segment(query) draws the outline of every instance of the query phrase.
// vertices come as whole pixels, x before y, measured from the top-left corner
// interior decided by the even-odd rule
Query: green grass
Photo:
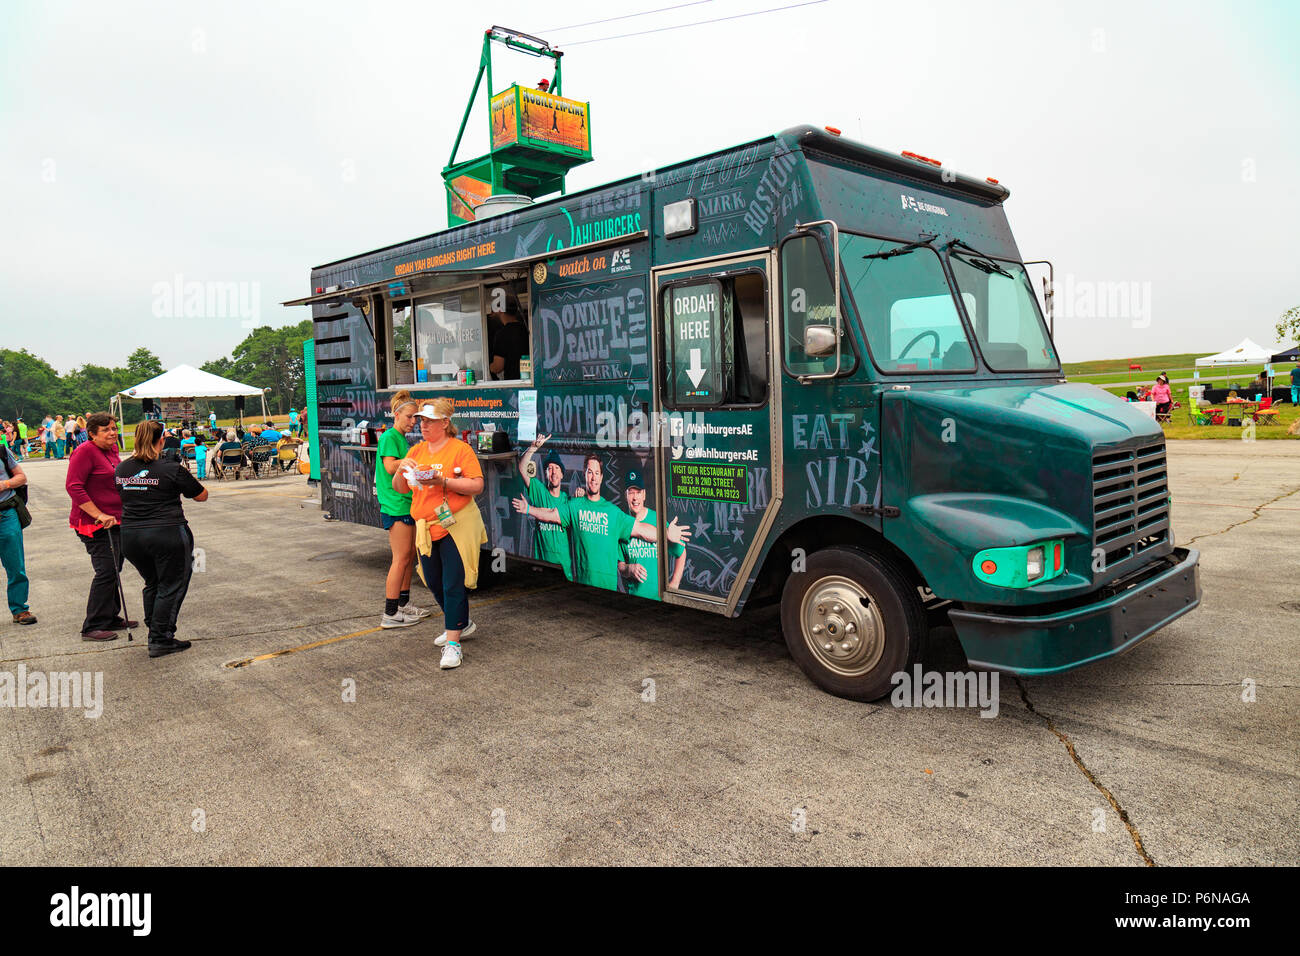
[[[1170,423],[1161,426],[1167,439],[1242,439],[1244,429],[1233,426],[1203,426],[1190,424],[1188,417],[1188,385],[1171,385],[1171,393],[1174,401],[1183,406],[1172,411]],[[1285,403],[1278,406],[1278,425],[1256,425],[1255,430],[1255,439],[1300,439],[1300,435],[1287,435],[1287,428],[1300,417],[1300,407]],[[1122,388],[1105,389],[1122,398],[1128,389]]]
[[[1143,373],[1134,372],[1135,375],[1150,372],[1152,377],[1162,371],[1171,371],[1175,369],[1190,369],[1195,367],[1195,359],[1203,357],[1207,352],[1190,353],[1098,360],[1074,363],[1063,363],[1063,370],[1067,377],[1103,373],[1128,372],[1130,364],[1142,364]]]
[[[1079,374],[1066,373],[1069,380],[1101,385],[1135,382],[1152,383],[1159,372],[1167,372],[1171,381],[1180,378],[1193,378],[1194,368],[1179,369],[1162,367],[1154,370],[1145,369],[1141,372]],[[1232,370],[1202,370],[1200,382],[1207,385],[1213,383],[1213,387],[1225,387],[1232,383],[1246,384],[1260,369],[1253,366],[1239,366]],[[1295,363],[1274,364],[1274,375],[1278,385],[1289,384],[1289,372]]]

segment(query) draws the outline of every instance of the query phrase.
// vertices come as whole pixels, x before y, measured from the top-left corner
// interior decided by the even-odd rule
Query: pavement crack
[[[1210,532],[1195,536],[1188,540],[1183,546],[1189,546],[1202,539],[1220,535],[1252,521],[1260,517],[1260,513],[1263,509],[1276,502],[1300,492],[1300,485],[1288,491],[1284,492],[1273,498],[1264,502],[1252,509],[1252,514],[1248,517],[1233,523],[1218,531]]]
[[[1145,849],[1136,826],[1132,823],[1127,813],[1110,790],[1099,781],[1079,756],[1073,743],[1068,736],[1056,728],[1054,721],[1048,715],[1037,710],[1029,698],[1026,687],[1020,678],[1016,676],[1016,682],[1019,687],[1022,699],[1030,712],[1044,721],[1049,730],[1061,741],[1075,765],[1090,783],[1105,797],[1126,827],[1138,853],[1148,867],[1153,867],[1158,865]]]

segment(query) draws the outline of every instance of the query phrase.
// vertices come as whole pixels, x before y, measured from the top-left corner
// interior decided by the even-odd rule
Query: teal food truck
[[[488,480],[479,501],[493,548],[514,558],[554,565],[576,583],[729,616],[776,601],[788,650],[810,678],[830,693],[868,701],[888,694],[892,675],[916,663],[928,627],[950,624],[972,665],[1032,676],[1062,671],[1125,651],[1199,604],[1198,552],[1174,547],[1163,435],[1155,423],[1098,387],[1068,383],[1003,209],[1009,191],[995,181],[956,174],[927,158],[878,150],[806,125],[605,186],[535,202],[516,197],[502,213],[312,269],[310,295],[291,303],[313,309],[322,502],[331,517],[378,526],[373,432],[395,390],[454,398],[456,425],[472,433]],[[526,349],[493,374],[494,346],[512,320],[524,324]],[[534,91],[514,98],[515,109],[538,109]],[[633,529],[655,526],[654,542]]]

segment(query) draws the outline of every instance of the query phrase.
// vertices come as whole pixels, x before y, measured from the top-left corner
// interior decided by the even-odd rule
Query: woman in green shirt
[[[413,426],[417,404],[405,389],[393,395],[390,404],[395,424],[383,432],[379,442],[376,457],[375,485],[381,513],[381,525],[388,532],[392,557],[386,581],[384,614],[381,619],[381,628],[410,627],[432,613],[409,603],[412,576],[415,563],[415,521],[410,515],[412,496],[410,492],[403,494],[393,489],[392,478],[400,461],[407,457],[409,447],[406,434]]]

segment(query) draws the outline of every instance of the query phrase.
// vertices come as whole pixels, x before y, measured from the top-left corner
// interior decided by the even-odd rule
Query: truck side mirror
[[[843,371],[842,324],[839,290],[840,280],[838,227],[831,219],[797,225],[795,232],[784,239],[779,248],[785,338],[786,366],[801,384],[837,377]],[[816,227],[827,227],[829,234],[829,249],[816,231]]]
[[[834,354],[838,338],[834,327],[823,325],[810,325],[804,329],[803,350],[809,357],[821,357]]]

